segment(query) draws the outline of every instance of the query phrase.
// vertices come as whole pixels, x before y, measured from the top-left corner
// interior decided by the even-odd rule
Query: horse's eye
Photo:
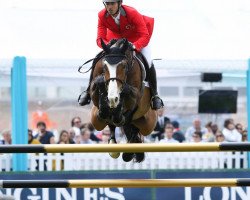
[[[121,64],[124,69],[126,68],[127,64],[124,60]]]
[[[103,69],[104,71],[108,71],[108,68],[106,64],[104,64]]]

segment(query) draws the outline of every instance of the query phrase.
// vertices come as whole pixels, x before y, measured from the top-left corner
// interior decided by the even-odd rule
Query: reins
[[[121,83],[122,84],[122,88],[124,88],[127,83],[126,84],[127,75],[130,69],[133,67],[135,59],[134,55],[131,56],[131,60],[127,55],[123,54],[108,54],[104,51],[102,51],[98,53],[95,58],[90,59],[85,62],[78,68],[78,72],[83,74],[87,73],[92,70],[94,70],[96,64],[100,59],[105,58],[119,58],[117,57],[123,58],[120,60],[126,60],[126,75],[125,80],[122,80],[116,77],[110,78],[107,80],[105,80],[106,84],[107,85],[110,81],[115,80]],[[91,62],[92,60],[93,62],[90,68],[85,71],[81,71],[84,66],[85,65]],[[133,53],[135,50],[131,48],[129,50]],[[104,70],[103,73],[104,75]]]
[[[104,51],[100,51],[102,52],[98,53],[96,57],[88,60],[80,66],[79,65],[78,72],[83,74],[88,72],[93,69],[97,61],[98,61],[103,57],[105,56],[105,52]],[[82,72],[81,70],[83,67],[85,65],[91,62],[91,61],[95,61],[90,68],[86,71]]]

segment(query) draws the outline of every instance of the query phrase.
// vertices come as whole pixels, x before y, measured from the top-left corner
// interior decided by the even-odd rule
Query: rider
[[[130,42],[132,43],[134,49],[140,52],[144,55],[148,62],[150,67],[149,69],[148,80],[150,88],[151,96],[151,105],[152,109],[159,109],[164,106],[163,102],[159,96],[158,97],[157,87],[156,72],[154,66],[150,57],[151,55],[149,42],[153,31],[154,19],[152,18],[141,15],[138,11],[131,7],[122,4],[122,0],[103,0],[103,2],[105,9],[101,10],[98,15],[97,45],[101,48],[101,38],[106,44],[112,39],[126,38]],[[80,95],[78,101],[81,106],[87,105],[91,102],[89,91],[90,86],[89,86],[84,96]],[[90,84],[92,80],[92,74],[90,78]]]

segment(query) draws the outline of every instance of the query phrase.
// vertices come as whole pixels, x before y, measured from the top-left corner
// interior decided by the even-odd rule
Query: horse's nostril
[[[115,97],[115,102],[119,101],[118,100],[118,97]]]

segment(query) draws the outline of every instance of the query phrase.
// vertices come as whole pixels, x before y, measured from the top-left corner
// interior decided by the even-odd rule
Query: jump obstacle
[[[125,152],[186,152],[231,151],[250,151],[250,141],[245,143],[193,143],[171,144],[134,144],[136,143],[128,144],[103,144],[83,145],[79,144],[53,145],[0,145],[0,153],[81,153],[90,153]],[[223,178],[219,179],[104,179],[82,180],[8,180],[0,180],[0,188],[100,188],[98,187],[107,188],[116,187],[133,188],[171,187],[227,187],[250,186],[250,178],[241,178],[237,179],[233,178]]]
[[[250,178],[243,179],[245,178],[236,179],[232,178],[233,179],[227,178],[229,179],[103,179],[81,180],[0,180],[0,188],[110,188],[114,187],[135,188],[139,188],[168,187],[225,187],[250,186]]]
[[[119,152],[137,152],[135,153],[144,152],[205,152],[228,151],[250,151],[250,142],[239,143],[235,143],[195,143],[159,144],[151,143],[153,144],[146,143],[137,144],[139,143],[120,144],[93,144],[89,145],[81,144],[63,144],[57,145],[59,144],[37,145],[0,145],[0,153],[96,153]]]

